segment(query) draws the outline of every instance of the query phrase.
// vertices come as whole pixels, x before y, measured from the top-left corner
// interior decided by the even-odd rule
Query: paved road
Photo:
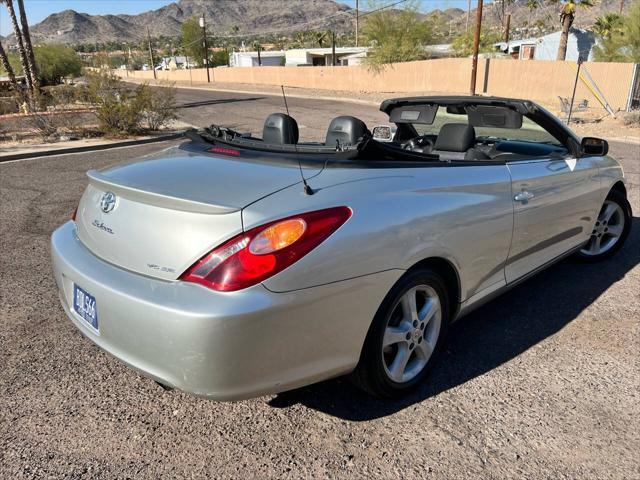
[[[640,423],[640,298],[640,223],[637,219],[627,245],[614,259],[599,265],[582,265],[564,261],[480,309],[453,327],[446,352],[425,386],[404,401],[383,403],[365,396],[341,378],[292,392],[235,403],[215,403],[158,387],[93,346],[68,321],[60,308],[50,270],[48,240],[54,228],[69,218],[86,183],[84,171],[124,161],[167,146],[162,144],[0,164],[0,478],[39,477],[101,478],[218,477],[253,478],[277,477],[390,478],[639,478]],[[640,147],[613,143],[611,152],[620,157],[630,178],[634,210],[640,212]],[[233,103],[237,124],[256,125],[274,105],[273,98]],[[295,100],[296,107],[312,115],[314,129],[326,124],[336,111],[317,101]],[[229,117],[229,102],[189,108],[188,118]],[[353,105],[340,105],[344,113],[353,111]],[[227,96],[208,94],[213,102]],[[369,119],[363,109],[357,115]]]
[[[213,123],[221,124],[242,132],[249,131],[260,136],[267,116],[272,113],[279,112],[286,113],[283,97],[255,94],[244,94],[185,89],[178,89],[177,102],[182,107],[179,114],[181,120],[199,127],[208,126]],[[289,113],[298,121],[300,132],[300,141],[319,141],[324,140],[329,123],[332,118],[342,115],[352,115],[362,119],[370,128],[379,123],[385,123],[388,117],[378,110],[377,106],[315,99],[288,98]]]

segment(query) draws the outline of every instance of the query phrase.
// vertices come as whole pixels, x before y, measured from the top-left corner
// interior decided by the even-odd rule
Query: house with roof
[[[559,31],[550,34],[535,38],[535,37],[517,40],[511,40],[508,42],[499,42],[493,45],[497,50],[504,53],[516,59],[523,60],[556,60],[557,53],[560,42],[561,32]],[[593,49],[596,44],[596,37],[593,32],[572,27],[569,32],[567,47],[566,60],[573,61],[577,61],[579,58],[585,61],[593,60]]]
[[[229,65],[232,67],[240,67],[269,66],[280,66],[284,64],[285,58],[285,51],[260,51],[260,54],[256,51],[234,51],[229,54]]]
[[[286,51],[286,66],[328,66],[332,65],[333,48],[310,48],[292,49]],[[358,65],[366,55],[368,51],[367,47],[335,47],[336,65]]]

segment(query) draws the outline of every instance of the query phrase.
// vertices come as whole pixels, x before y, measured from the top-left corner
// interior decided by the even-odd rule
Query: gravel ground
[[[68,322],[59,304],[50,268],[48,240],[52,230],[69,218],[86,183],[84,171],[130,159],[167,146],[162,144],[0,164],[0,432],[0,478],[157,478],[161,477],[278,478],[324,477],[337,478],[554,478],[640,478],[640,394],[640,222],[640,146],[613,142],[611,153],[622,161],[630,181],[630,194],[636,217],[631,237],[616,257],[605,263],[584,266],[566,260],[528,281],[454,325],[443,359],[420,390],[402,401],[384,403],[365,396],[341,378],[287,393],[234,403],[216,403],[159,387],[93,346]],[[273,105],[262,99],[231,106],[221,102],[185,109],[182,117],[205,118],[235,110],[238,122],[256,129]],[[335,112],[332,105],[297,100],[296,108],[315,113],[309,127],[324,126]],[[374,107],[356,113],[369,121],[376,115]],[[353,112],[356,105],[339,105],[340,111]]]

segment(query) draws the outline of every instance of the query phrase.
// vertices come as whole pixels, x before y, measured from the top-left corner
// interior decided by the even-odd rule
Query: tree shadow
[[[206,100],[190,102],[179,104],[177,106],[178,109],[198,108],[199,107],[213,105],[231,103],[243,102],[256,101],[264,99],[266,97],[249,97],[245,98],[232,98],[226,99]]]
[[[640,218],[634,217],[631,231],[624,247],[608,261],[592,264],[581,264],[570,258],[556,264],[475,311],[452,326],[443,354],[423,384],[415,391],[402,399],[383,401],[369,396],[355,387],[344,377],[331,380],[277,395],[268,403],[276,409],[298,404],[347,420],[364,421],[387,416],[473,379],[509,361],[546,338],[561,330],[616,282],[620,280],[633,268],[640,263]]]

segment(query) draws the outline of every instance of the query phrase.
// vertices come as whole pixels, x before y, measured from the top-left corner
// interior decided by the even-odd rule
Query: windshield
[[[515,129],[491,127],[475,127],[476,137],[479,141],[486,140],[509,140],[533,142],[562,146],[561,142],[539,125],[526,117],[523,117],[521,128]],[[433,124],[412,124],[419,136],[428,135],[432,135],[437,136],[442,126],[447,123],[457,123],[468,124],[468,118],[466,114],[458,114],[448,113],[446,107],[439,105]]]

